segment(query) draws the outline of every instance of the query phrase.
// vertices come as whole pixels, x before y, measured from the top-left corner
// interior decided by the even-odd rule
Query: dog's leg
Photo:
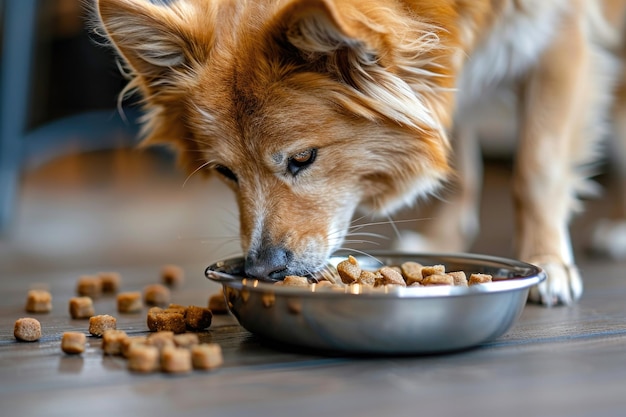
[[[611,172],[617,182],[616,186],[617,192],[610,196],[612,207],[610,218],[600,220],[595,227],[592,238],[592,249],[597,253],[616,259],[626,259],[626,75],[622,67],[622,77],[619,87],[616,92],[613,115],[613,128],[609,152],[611,165]]]
[[[454,161],[456,177],[450,184],[450,193],[443,196],[441,201],[436,201],[422,233],[403,231],[401,237],[397,243],[396,250],[408,252],[425,251],[434,252],[459,252],[467,250],[474,240],[479,230],[479,212],[483,169],[481,154],[475,127],[470,123],[464,123],[456,125],[453,137]]]
[[[522,86],[520,113],[520,147],[517,155],[514,179],[514,193],[518,231],[516,241],[520,258],[543,267],[547,273],[548,279],[530,292],[530,301],[551,305],[558,304],[571,304],[581,296],[583,288],[581,278],[575,265],[568,227],[568,222],[571,214],[578,204],[576,193],[583,188],[585,178],[579,169],[582,163],[588,162],[593,150],[594,137],[593,127],[598,124],[596,103],[600,107],[601,88],[609,88],[609,83],[603,81],[598,72],[602,65],[596,62],[598,55],[586,39],[582,23],[572,15],[561,27],[556,29],[555,39],[529,73]]]

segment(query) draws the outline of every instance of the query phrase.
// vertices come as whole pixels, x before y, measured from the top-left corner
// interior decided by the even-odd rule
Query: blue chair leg
[[[23,138],[27,128],[31,80],[31,72],[34,50],[34,44],[36,32],[35,22],[38,0],[9,0],[4,2],[4,23],[3,45],[3,53],[0,84],[0,234],[5,234],[9,231],[13,218],[23,157]]]

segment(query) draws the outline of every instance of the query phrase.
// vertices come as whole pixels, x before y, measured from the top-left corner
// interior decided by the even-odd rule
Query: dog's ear
[[[148,85],[167,77],[175,70],[185,67],[187,57],[186,52],[189,48],[193,38],[188,25],[184,25],[184,9],[155,4],[145,0],[97,0],[97,7],[96,11],[106,35],[136,75],[144,78]]]
[[[314,59],[321,55],[329,55],[346,48],[361,48],[367,46],[363,43],[368,39],[372,41],[373,37],[369,35],[368,31],[360,30],[353,20],[341,12],[333,0],[302,0],[293,2],[282,11],[278,18],[284,28],[287,40],[304,54],[305,58]]]
[[[292,0],[277,16],[277,27],[283,39],[297,51],[298,58],[309,64],[309,70],[332,73],[332,78],[351,88],[350,95],[353,99],[348,107],[365,109],[359,112],[366,117],[374,114],[412,128],[432,130],[442,130],[444,112],[440,102],[445,95],[442,91],[450,81],[441,76],[443,65],[440,37],[441,30],[435,25],[419,19],[398,7],[362,0]]]

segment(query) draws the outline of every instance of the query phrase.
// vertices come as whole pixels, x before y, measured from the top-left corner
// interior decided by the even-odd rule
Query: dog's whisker
[[[181,188],[184,188],[192,176],[201,170],[213,163],[215,161],[207,161],[198,167],[187,176],[182,185]]]
[[[346,252],[351,252],[363,255],[364,256],[368,257],[381,264],[381,265],[385,264],[382,261],[375,256],[364,251],[352,248],[341,247],[336,250],[335,253],[343,251]]]
[[[401,235],[399,229],[398,229],[396,224],[393,219],[389,216],[388,217],[390,224],[394,232],[396,237],[399,239],[401,239]]]
[[[378,238],[387,240],[390,239],[388,236],[377,233],[363,232],[358,232],[356,233],[350,233],[346,234],[346,237],[365,236]]]
[[[374,241],[364,240],[345,240],[344,243],[347,244],[372,244],[370,245],[380,246],[380,243]]]
[[[348,230],[356,229],[373,226],[378,226],[383,225],[381,226],[392,224],[413,223],[432,220],[434,218],[428,217],[423,218],[409,219],[404,219],[396,220],[389,218],[388,220],[365,223],[353,225],[348,228]]]

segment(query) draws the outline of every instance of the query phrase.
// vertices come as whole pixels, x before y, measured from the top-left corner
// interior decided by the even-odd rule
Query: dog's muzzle
[[[281,246],[270,246],[262,248],[259,252],[251,252],[246,256],[245,263],[245,272],[248,277],[264,280],[271,280],[275,281],[280,280],[289,274],[289,265],[294,256],[293,252]]]

